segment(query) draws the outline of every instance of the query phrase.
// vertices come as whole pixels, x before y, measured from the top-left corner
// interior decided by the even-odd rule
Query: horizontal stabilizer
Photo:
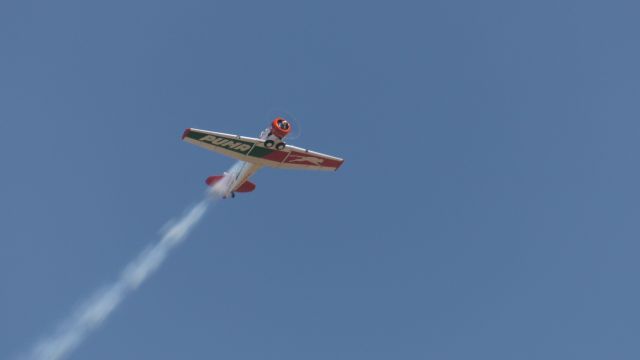
[[[236,189],[235,192],[252,192],[254,189],[255,191],[256,186],[255,184],[249,181],[246,181]]]
[[[236,192],[251,192],[256,188],[255,184],[249,181],[246,181],[233,191]],[[212,186],[225,177],[221,175],[216,175],[214,176],[209,176],[205,181],[208,186]]]

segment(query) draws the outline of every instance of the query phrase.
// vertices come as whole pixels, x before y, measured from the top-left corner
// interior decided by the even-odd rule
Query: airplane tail
[[[243,193],[247,192],[251,192],[255,190],[256,186],[255,184],[249,181],[246,181],[238,187],[234,192],[239,192]],[[216,175],[212,176],[209,176],[205,181],[208,186],[212,186],[222,179],[225,176],[221,175]]]

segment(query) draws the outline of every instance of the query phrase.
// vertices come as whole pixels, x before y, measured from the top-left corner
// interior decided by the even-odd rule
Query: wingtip
[[[184,140],[191,131],[191,128],[186,128],[183,133],[181,137],[182,140]]]

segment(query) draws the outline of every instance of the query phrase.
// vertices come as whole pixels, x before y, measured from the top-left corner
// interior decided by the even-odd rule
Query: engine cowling
[[[292,125],[286,120],[283,118],[279,117],[275,119],[274,119],[271,125],[272,125],[271,133],[277,137],[281,139],[285,137],[290,133],[292,129]]]

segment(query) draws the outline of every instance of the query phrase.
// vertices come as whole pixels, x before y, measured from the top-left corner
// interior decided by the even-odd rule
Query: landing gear
[[[267,129],[260,134],[260,139],[264,140],[263,146],[269,149],[274,148],[278,150],[282,150],[286,147],[286,143],[282,142],[283,137],[280,137],[273,133]]]
[[[234,198],[235,198],[235,192],[231,192],[231,197]]]

